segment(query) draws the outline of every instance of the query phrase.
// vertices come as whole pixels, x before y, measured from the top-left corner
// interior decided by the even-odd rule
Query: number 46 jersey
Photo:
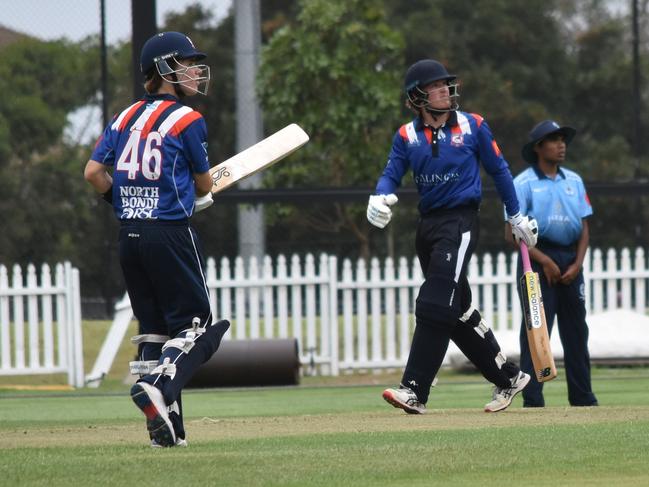
[[[91,159],[113,168],[113,208],[119,220],[183,220],[192,216],[195,197],[193,174],[206,173],[209,169],[207,150],[207,131],[205,122],[201,114],[182,104],[173,95],[146,95],[144,99],[135,103],[117,115],[105,129],[94,149]]]

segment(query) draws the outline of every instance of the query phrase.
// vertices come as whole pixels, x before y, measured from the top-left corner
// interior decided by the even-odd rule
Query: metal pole
[[[235,5],[235,65],[237,129],[236,136],[236,148],[238,153],[263,139],[263,129],[259,104],[256,96],[255,83],[259,63],[260,37],[260,7],[259,0],[236,0]],[[255,255],[260,262],[265,252],[264,207],[260,204],[251,206],[239,205],[238,210],[238,231],[239,253],[245,259]],[[257,174],[240,183],[240,189],[256,189],[261,187],[262,175]]]
[[[110,117],[108,109],[108,78],[107,55],[106,30],[106,17],[105,0],[100,0],[100,29],[101,37],[100,41],[101,89],[102,130],[107,126]],[[117,252],[116,246],[112,235],[114,222],[113,212],[103,205],[100,211],[101,218],[103,222],[103,243],[105,255],[103,262],[105,276],[111,276],[114,262],[114,257]],[[111,279],[104,279],[100,287],[105,304],[105,311],[108,316],[112,313],[113,305],[112,286]]]
[[[100,18],[101,28],[100,49],[101,71],[101,85],[102,107],[102,122],[103,120],[102,128],[106,126],[109,120],[108,109],[108,98],[107,79],[108,75],[107,62],[106,28],[105,4],[105,0],[100,0]]]
[[[145,42],[157,32],[156,19],[156,0],[131,0],[132,22],[132,63],[133,85],[133,100],[139,100],[144,95],[143,81],[140,69],[140,52]]]
[[[632,47],[633,69],[633,131],[634,137],[633,146],[633,150],[635,161],[635,178],[640,178],[640,159],[642,152],[641,106],[642,104],[640,89],[641,83],[641,79],[639,55],[639,32],[638,9],[638,0],[632,0]]]
[[[640,159],[642,150],[641,127],[641,122],[640,115],[641,111],[640,78],[639,53],[639,38],[638,15],[638,0],[632,0],[632,42],[633,76],[633,139],[634,171],[634,178],[637,182],[641,178]],[[644,236],[642,218],[636,221],[635,230],[636,241],[641,242]],[[640,199],[636,199],[636,212],[639,216],[643,214],[642,204]]]

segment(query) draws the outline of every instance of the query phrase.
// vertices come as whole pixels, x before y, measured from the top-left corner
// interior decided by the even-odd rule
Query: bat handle
[[[525,242],[521,240],[520,243],[520,251],[522,260],[523,268],[523,272],[525,273],[530,272],[532,271],[531,262],[530,260],[528,248]]]

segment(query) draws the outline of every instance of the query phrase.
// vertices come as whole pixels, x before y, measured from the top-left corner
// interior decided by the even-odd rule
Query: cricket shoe
[[[520,371],[515,377],[511,378],[511,387],[507,388],[494,387],[493,400],[485,405],[485,412],[495,412],[503,410],[509,406],[516,395],[523,390],[530,380],[530,375]]]
[[[146,418],[147,428],[152,440],[162,447],[176,446],[176,436],[167,411],[167,407],[164,401],[161,391],[155,387],[145,382],[139,382],[132,386],[130,393],[132,399],[135,404],[144,414]]]
[[[382,398],[396,408],[402,409],[409,414],[422,414],[426,412],[425,404],[421,403],[418,399],[417,395],[409,388],[401,388],[397,389],[389,388],[382,393]]]
[[[188,445],[186,439],[180,438],[176,438],[176,441],[174,446],[179,447],[187,447]],[[163,448],[163,446],[158,443],[155,439],[152,439],[151,442],[150,446],[153,448]]]

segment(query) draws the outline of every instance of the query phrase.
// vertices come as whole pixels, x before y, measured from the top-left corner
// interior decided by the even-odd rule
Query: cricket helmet
[[[194,90],[203,94],[207,94],[207,87],[210,77],[210,67],[204,64],[195,65],[191,68],[202,68],[199,77],[190,77],[188,73],[189,66],[183,65],[182,60],[201,60],[206,58],[206,54],[197,50],[190,38],[181,32],[168,31],[159,33],[148,39],[141,50],[140,63],[141,72],[146,76],[150,76],[154,67],[165,80],[173,83],[185,85],[189,80],[204,83],[204,88]]]
[[[458,85],[455,81],[457,76],[449,73],[444,65],[438,61],[431,59],[424,59],[418,61],[409,67],[405,76],[404,87],[408,100],[413,107],[420,108],[426,108],[431,111],[437,112],[452,111],[459,109],[457,101],[459,96],[458,89]],[[446,110],[440,110],[429,107],[428,94],[424,89],[427,85],[440,80],[445,80],[449,88],[451,104],[450,108]]]

